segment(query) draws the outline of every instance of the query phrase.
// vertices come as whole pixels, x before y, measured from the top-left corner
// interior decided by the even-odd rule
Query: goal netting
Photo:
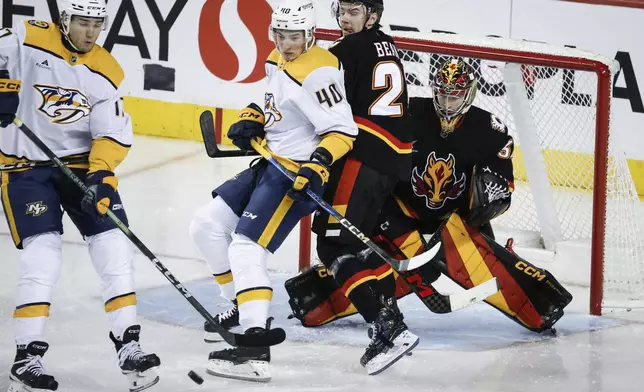
[[[467,39],[454,34],[393,33],[405,69],[410,97],[431,95],[430,77],[442,61],[456,56],[465,58],[479,76],[478,92],[474,104],[493,113],[506,124],[515,140],[515,190],[511,209],[493,222],[496,230],[514,238],[517,246],[538,248],[550,251],[555,255],[573,255],[572,260],[563,260],[553,257],[561,274],[574,277],[568,280],[589,284],[591,288],[591,313],[598,314],[604,309],[638,306],[644,298],[644,213],[624,154],[615,143],[610,126],[610,109],[613,77],[620,67],[614,60],[581,50],[525,41],[497,38]],[[338,36],[338,31],[318,30],[319,45],[326,46]]]

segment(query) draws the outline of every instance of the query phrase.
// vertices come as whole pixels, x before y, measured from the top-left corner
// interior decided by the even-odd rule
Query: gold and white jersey
[[[123,111],[122,93],[118,90],[124,78],[123,70],[109,52],[97,45],[88,53],[80,54],[69,50],[64,44],[59,27],[52,23],[30,20],[20,24],[14,29],[0,29],[0,69],[8,70],[10,79],[21,80],[20,103],[17,115],[44,143],[60,157],[86,153],[90,152],[94,142],[100,139],[103,143],[103,154],[112,155],[108,150],[126,150],[132,143],[132,126],[129,115]],[[12,123],[8,128],[0,130],[0,163],[12,162],[19,159],[44,160],[49,159]],[[124,157],[123,151],[115,154],[119,157],[102,168],[109,169]]]
[[[346,99],[343,73],[339,60],[327,50],[314,45],[311,49],[290,62],[286,62],[275,48],[266,61],[266,71],[268,82],[264,105],[266,140],[268,148],[277,155],[299,161],[307,160],[320,143],[322,136],[335,132],[355,138],[359,132],[353,118],[351,108]]]

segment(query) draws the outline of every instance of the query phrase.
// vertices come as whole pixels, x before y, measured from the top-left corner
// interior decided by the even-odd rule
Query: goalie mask
[[[462,117],[470,108],[475,98],[477,87],[477,79],[472,68],[466,62],[461,59],[451,59],[443,64],[438,70],[432,79],[433,99],[435,109],[440,118],[442,131],[441,136],[446,137],[452,132],[460,121]]]
[[[342,9],[341,4],[348,4],[352,6],[348,11],[351,16],[362,7],[366,16],[362,29],[367,28],[366,24],[372,14],[376,14],[376,19],[374,23],[370,28],[380,28],[380,22],[384,9],[383,0],[333,0],[331,8],[331,12],[332,16],[336,21],[338,25],[344,32],[345,30],[341,21]],[[353,32],[359,32],[358,30]]]
[[[64,36],[69,40],[71,22],[73,16],[92,18],[99,18],[103,21],[101,29],[103,31],[107,30],[109,26],[109,21],[106,4],[105,0],[59,0],[60,16],[60,28]]]
[[[302,52],[300,54],[298,49],[293,48],[293,51],[298,52],[291,58],[286,58],[289,62],[313,47],[315,40],[314,34],[315,30],[315,12],[312,0],[287,0],[280,5],[273,13],[271,19],[271,23],[269,27],[269,39],[276,44],[278,51],[285,57],[290,57],[284,54],[291,52],[285,46],[283,34],[286,33],[302,32],[304,36]],[[299,46],[298,42],[294,40],[290,43],[294,46]]]

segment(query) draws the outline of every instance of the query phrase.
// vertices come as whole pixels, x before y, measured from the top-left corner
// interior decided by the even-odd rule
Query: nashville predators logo
[[[265,96],[264,106],[265,122],[265,128],[267,128],[282,120],[282,115],[280,111],[276,107],[274,94],[270,93],[266,93]]]
[[[431,209],[438,209],[442,208],[447,200],[452,199],[456,199],[464,192],[466,179],[464,172],[458,180],[454,171],[455,159],[451,153],[447,159],[440,158],[436,158],[435,152],[431,152],[428,157],[426,166],[422,175],[419,174],[416,167],[413,169],[411,181],[414,193],[418,196],[426,198],[426,206]]]
[[[82,93],[75,89],[68,89],[61,87],[42,85],[34,85],[34,87],[41,95],[43,100],[39,110],[43,113],[52,118],[54,123],[64,125],[74,123],[89,115],[91,110],[91,106],[87,97]]]

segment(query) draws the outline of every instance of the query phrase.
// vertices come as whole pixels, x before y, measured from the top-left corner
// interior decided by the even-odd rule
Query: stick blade
[[[286,338],[285,331],[281,328],[275,328],[273,329],[268,329],[265,333],[257,335],[235,335],[235,345],[239,346],[254,347],[261,347],[272,346],[277,345],[283,342]]]
[[[216,157],[218,152],[217,142],[216,138],[214,122],[213,113],[209,110],[205,110],[207,111],[202,112],[199,119],[200,123],[200,127],[206,150],[207,155],[212,158]]]
[[[481,284],[469,289],[449,296],[450,300],[451,310],[453,311],[461,309],[482,301],[499,291],[498,281],[497,278],[493,278]]]

